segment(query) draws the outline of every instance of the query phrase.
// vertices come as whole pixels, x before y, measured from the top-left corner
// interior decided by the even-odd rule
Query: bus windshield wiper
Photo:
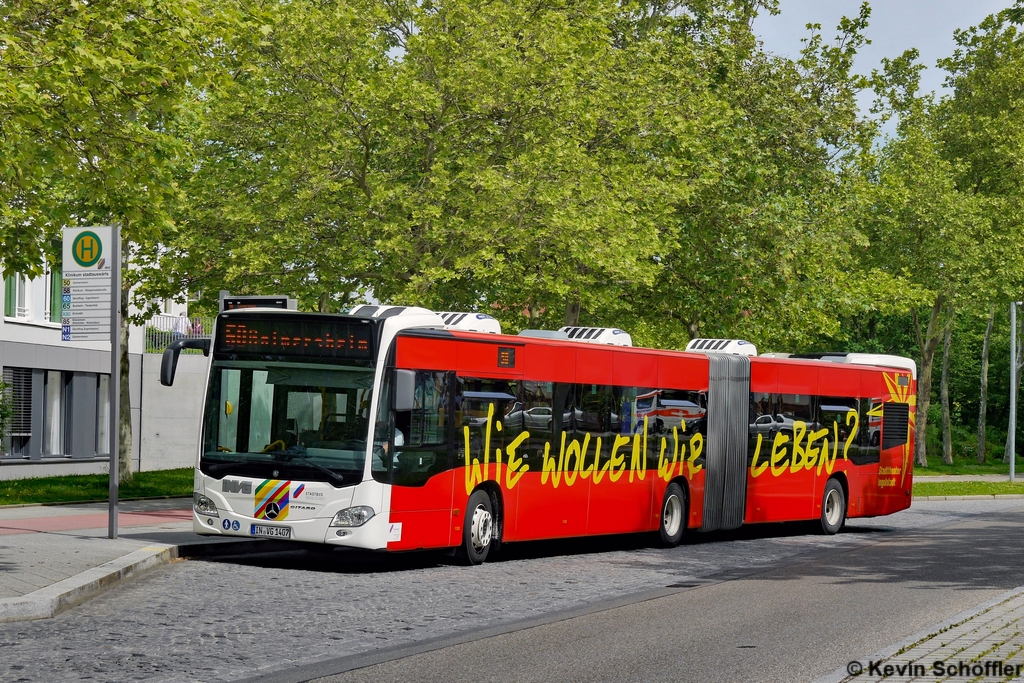
[[[288,462],[297,459],[327,475],[332,483],[336,483],[339,486],[343,485],[345,480],[341,475],[328,468],[321,465],[312,460],[304,453],[304,449],[300,451],[301,446],[292,450],[288,450],[274,453],[274,457],[281,457]]]

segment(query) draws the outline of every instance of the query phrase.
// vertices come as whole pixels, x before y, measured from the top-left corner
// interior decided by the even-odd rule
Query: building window
[[[110,419],[110,375],[97,375],[97,433],[96,454],[101,455],[106,455],[110,453],[109,433]]]
[[[63,455],[64,447],[64,422],[66,395],[64,379],[60,371],[47,371],[44,375],[43,430],[43,438],[42,451],[43,455]]]
[[[4,287],[5,291],[4,304],[4,316],[14,318],[28,318],[27,291],[27,282],[23,275],[15,273],[5,277]]]
[[[5,367],[3,371],[3,381],[7,387],[7,391],[13,402],[13,413],[8,436],[8,443],[4,445],[5,452],[11,455],[23,455],[31,436],[32,394],[32,369],[25,368]]]
[[[47,272],[45,284],[48,295],[45,305],[44,317],[48,322],[60,323],[62,318],[63,302],[62,271],[59,266],[54,266]]]

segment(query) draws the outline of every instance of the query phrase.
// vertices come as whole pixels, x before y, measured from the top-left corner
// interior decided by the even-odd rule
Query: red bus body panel
[[[390,521],[403,523],[402,541],[388,542],[388,550],[459,546],[468,494],[482,481],[498,490],[502,505],[502,541],[517,541],[658,530],[661,501],[669,481],[679,481],[688,492],[688,529],[703,525],[704,472],[687,461],[693,442],[682,441],[680,461],[669,463],[674,446],[670,435],[661,450],[661,436],[649,435],[663,471],[630,467],[633,439],[619,449],[626,466],[620,471],[591,472],[596,444],[592,442],[578,465],[551,472],[509,470],[508,454],[498,453],[483,461],[480,454],[466,455],[461,434],[456,435],[454,469],[432,476],[424,486],[391,486]],[[755,393],[851,397],[879,403],[897,401],[910,404],[910,435],[905,446],[883,450],[878,463],[855,465],[844,457],[846,447],[832,433],[814,445],[803,459],[781,465],[771,462],[771,446],[763,443],[755,464],[748,460],[745,523],[818,519],[826,480],[836,474],[846,481],[849,517],[888,514],[910,506],[915,384],[898,385],[897,376],[910,376],[906,371],[812,361],[751,357],[750,392]],[[397,337],[395,363],[398,368],[455,372],[458,377],[708,391],[708,357],[699,354],[591,345],[554,340],[454,332],[447,336],[411,335]],[[497,367],[498,347],[515,347],[515,367]],[[551,456],[575,464],[575,458],[563,458],[573,439],[568,433],[564,442],[551,443]],[[872,425],[860,425],[860,429],[878,429],[882,418],[871,416]],[[643,449],[643,429],[637,424],[634,437]],[[829,456],[819,454],[826,443]]]

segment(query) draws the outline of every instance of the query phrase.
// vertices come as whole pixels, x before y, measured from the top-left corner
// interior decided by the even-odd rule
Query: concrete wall
[[[190,467],[195,465],[200,435],[205,387],[210,359],[201,355],[182,354],[179,358],[173,386],[165,387],[159,383],[161,356],[156,354],[143,354],[141,366],[141,419],[139,445],[140,458],[138,469],[142,471]]]

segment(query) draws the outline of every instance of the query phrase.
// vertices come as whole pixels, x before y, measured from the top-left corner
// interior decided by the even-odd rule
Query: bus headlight
[[[361,526],[371,519],[375,514],[374,508],[363,505],[344,509],[337,513],[330,524],[331,527],[356,527]]]
[[[219,517],[219,513],[215,504],[212,500],[194,491],[194,499],[193,506],[196,512],[208,516]]]

